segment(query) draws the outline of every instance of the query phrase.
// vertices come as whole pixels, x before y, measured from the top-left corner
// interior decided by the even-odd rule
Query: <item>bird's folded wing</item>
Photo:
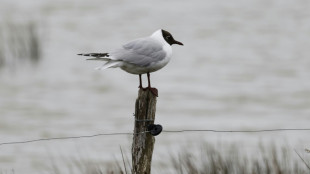
[[[165,51],[164,51],[161,43],[151,38],[142,38],[130,42],[124,45],[122,48],[115,51],[111,53],[111,56],[113,60],[119,60],[130,63],[140,66],[147,66],[154,62],[157,62],[163,60],[166,56],[166,55]]]

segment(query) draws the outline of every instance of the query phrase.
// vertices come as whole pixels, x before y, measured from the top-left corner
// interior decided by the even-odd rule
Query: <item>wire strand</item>
[[[310,131],[310,128],[302,128],[300,129],[272,129],[252,130],[222,130],[202,129],[194,129],[174,130],[167,130],[161,131],[164,133],[176,133],[195,132],[205,132],[224,133],[253,133],[272,132],[291,131]],[[118,132],[120,133],[102,133],[90,135],[76,136],[63,137],[45,138],[36,139],[23,141],[18,141],[6,142],[0,143],[0,146],[6,145],[21,144],[37,142],[42,141],[61,140],[73,139],[88,138],[96,137],[101,136],[108,136],[127,135],[131,135],[148,133],[150,131],[143,131],[145,132],[134,133],[122,132],[124,133]]]
[[[207,132],[224,133],[254,133],[267,132],[271,132],[288,131],[310,131],[310,128],[307,128],[303,129],[272,129],[254,130],[221,130],[203,129],[198,129],[176,130],[166,130],[162,132],[171,133],[175,133],[192,132]]]
[[[100,133],[98,134],[90,135],[76,136],[62,137],[46,138],[37,139],[22,141],[18,141],[8,142],[0,143],[0,146],[4,145],[21,144],[36,142],[43,141],[60,140],[72,139],[89,138],[101,136],[106,136],[123,135],[132,135],[135,133]],[[150,131],[147,131],[143,132],[137,133],[135,134],[140,134],[149,132]]]

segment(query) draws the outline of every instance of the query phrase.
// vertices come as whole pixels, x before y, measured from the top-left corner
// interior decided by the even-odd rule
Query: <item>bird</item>
[[[92,57],[85,60],[93,60],[106,61],[103,65],[95,69],[101,70],[109,68],[120,68],[128,73],[133,74],[139,75],[139,84],[138,88],[145,90],[149,89],[154,95],[158,97],[158,92],[156,88],[151,88],[150,73],[154,72],[162,68],[167,65],[170,60],[172,56],[172,45],[175,44],[184,46],[182,42],[175,40],[171,33],[163,29],[159,29],[147,37],[139,38],[131,41],[123,45],[119,48],[109,53],[82,53],[77,55],[84,56],[88,56]],[[142,74],[147,74],[148,83],[148,87],[143,88],[142,83]]]

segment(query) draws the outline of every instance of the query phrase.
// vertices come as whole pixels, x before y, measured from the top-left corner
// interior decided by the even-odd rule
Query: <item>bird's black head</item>
[[[175,44],[182,45],[184,44],[180,42],[175,40],[174,39],[173,37],[169,32],[162,29],[162,33],[163,37],[168,44],[172,45]]]

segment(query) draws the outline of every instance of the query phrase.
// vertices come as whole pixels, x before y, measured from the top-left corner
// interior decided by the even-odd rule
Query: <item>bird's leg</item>
[[[148,83],[148,88],[151,88],[150,79],[150,73],[147,73]]]
[[[140,82],[139,88],[143,90],[150,90],[152,94],[158,97],[158,90],[156,88],[152,88],[151,86],[150,79],[150,73],[147,73],[148,83],[148,87],[144,88],[142,87],[142,83],[141,74],[139,74],[139,78]]]
[[[141,76],[143,75],[139,74],[139,84],[138,88],[143,89],[142,84],[142,80]]]
[[[148,87],[147,87],[152,93],[153,94],[158,97],[158,90],[156,88],[152,88],[151,86],[150,79],[150,74],[148,71],[147,75],[148,81]]]

